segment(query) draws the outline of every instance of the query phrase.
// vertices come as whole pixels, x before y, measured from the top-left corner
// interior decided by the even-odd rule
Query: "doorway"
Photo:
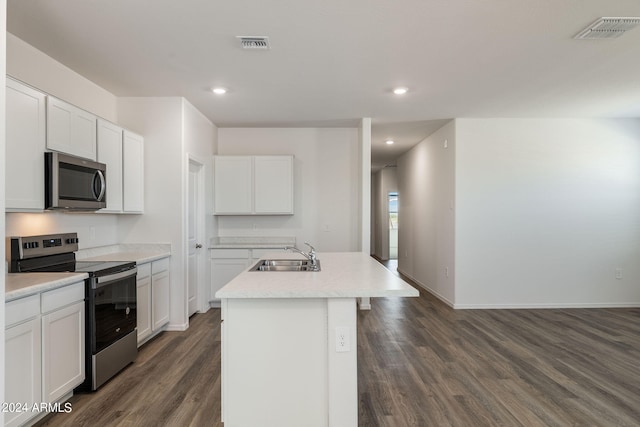
[[[186,243],[187,247],[187,313],[189,317],[199,310],[201,301],[205,299],[202,287],[204,282],[203,268],[204,262],[202,258],[204,251],[202,250],[204,238],[204,219],[205,215],[204,208],[204,169],[203,164],[190,156],[189,161],[188,186],[187,193],[187,239]]]
[[[388,195],[388,222],[389,230],[388,228],[389,238],[389,260],[397,260],[398,256],[398,192],[390,192]]]

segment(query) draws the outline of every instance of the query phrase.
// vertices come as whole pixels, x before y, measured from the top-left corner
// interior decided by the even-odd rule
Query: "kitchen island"
[[[358,411],[356,299],[362,297],[410,297],[419,295],[418,291],[393,274],[365,253],[318,253],[322,271],[244,271],[215,294],[222,302],[222,416],[225,426],[242,427],[247,426],[357,426]],[[271,259],[303,259],[301,255],[278,251],[265,257]]]

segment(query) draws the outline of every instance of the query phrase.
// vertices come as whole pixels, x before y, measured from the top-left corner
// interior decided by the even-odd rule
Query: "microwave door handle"
[[[104,174],[101,170],[97,170],[94,176],[94,197],[95,195],[97,201],[102,201],[104,197],[106,189],[106,182]],[[96,188],[95,186],[96,180],[97,178],[100,182],[99,192],[96,192]]]

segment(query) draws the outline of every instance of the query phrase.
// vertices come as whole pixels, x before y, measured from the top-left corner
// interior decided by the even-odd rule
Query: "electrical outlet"
[[[622,268],[616,268],[615,271],[615,278],[619,280],[621,280],[623,277],[623,273]]]
[[[336,352],[350,352],[350,331],[348,327],[335,327],[336,348]]]

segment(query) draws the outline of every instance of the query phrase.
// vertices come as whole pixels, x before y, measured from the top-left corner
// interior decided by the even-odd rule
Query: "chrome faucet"
[[[309,246],[310,251],[307,253],[298,248],[294,246],[286,246],[283,250],[291,250],[292,252],[296,252],[302,255],[310,261],[311,263],[310,269],[313,271],[319,271],[319,267],[315,249],[312,245],[305,241],[305,245]]]

